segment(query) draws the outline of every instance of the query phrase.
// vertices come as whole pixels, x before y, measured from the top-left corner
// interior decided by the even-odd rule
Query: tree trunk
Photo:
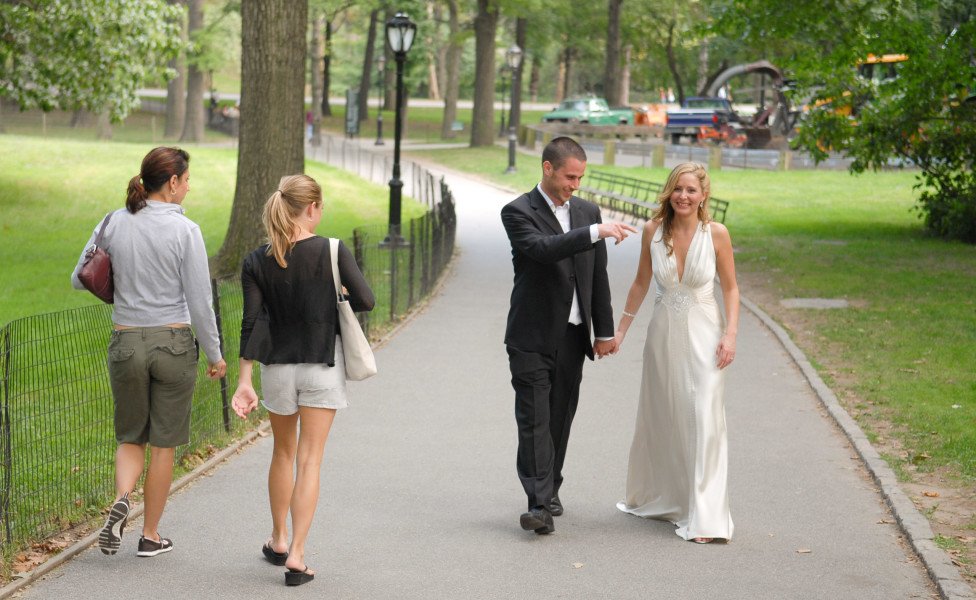
[[[323,76],[323,95],[321,105],[321,113],[323,117],[332,117],[331,105],[329,101],[331,81],[330,71],[332,50],[332,22],[326,19],[325,26],[325,43],[322,72]]]
[[[324,37],[325,19],[323,11],[319,8],[313,8],[312,13],[312,33],[310,49],[310,64],[312,95],[311,109],[313,114],[313,129],[311,145],[316,147],[321,145],[321,128],[323,99],[324,53]]]
[[[186,70],[183,53],[169,61],[168,66],[176,71],[176,76],[168,82],[167,87],[165,128],[163,137],[175,139],[182,133],[185,119]],[[185,43],[186,37],[186,29],[181,22],[180,31],[181,38]],[[183,0],[169,0],[170,5],[183,5]]]
[[[541,77],[540,72],[541,60],[538,55],[534,55],[532,61],[532,67],[530,75],[530,81],[529,85],[531,101],[536,102],[538,101],[539,89]]]
[[[86,109],[79,109],[72,112],[70,124],[72,128],[79,128],[91,126],[92,113]]]
[[[700,94],[703,95],[706,88],[708,77],[708,67],[709,53],[707,40],[702,39],[699,43],[699,53],[698,76],[697,86]]]
[[[574,64],[577,51],[572,47],[566,47],[564,60],[565,68],[563,95],[563,100],[573,95],[574,83],[573,85],[574,73]]]
[[[204,93],[205,89],[204,73],[191,63],[187,69],[187,87],[185,121],[183,131],[180,138],[180,142],[198,142],[204,139],[205,110],[204,103]],[[195,32],[203,28],[203,0],[187,0],[188,12],[188,33],[191,40]]]
[[[460,26],[458,0],[446,0],[449,10],[448,22],[449,26],[449,38],[446,49],[444,92],[444,112],[441,130],[441,139],[446,140],[456,139],[458,133],[452,129],[452,125],[457,119],[457,104],[459,96],[461,57],[463,45]]]
[[[111,140],[113,133],[109,112],[107,110],[100,113],[99,112],[96,123],[96,138],[100,140]]]
[[[448,43],[445,43],[440,34],[440,28],[438,27],[434,38],[435,42],[434,60],[437,88],[439,92],[438,99],[443,99],[447,92],[447,77]],[[442,7],[437,3],[432,9],[434,22],[441,23],[443,19]]]
[[[359,119],[362,123],[369,119],[368,106],[372,70],[378,17],[379,13],[379,9],[374,9],[370,14],[370,22],[368,30],[368,35],[365,50],[359,89]]]
[[[495,142],[494,122],[495,58],[495,39],[498,16],[498,9],[495,0],[477,0],[478,11],[474,21],[476,44],[474,98],[472,120],[471,147],[490,146]]]
[[[608,0],[608,18],[604,88],[605,98],[610,106],[616,106],[621,104],[622,86],[621,75],[621,16],[623,0]]]
[[[632,55],[633,46],[629,44],[623,48],[623,58],[621,74],[621,96],[619,104],[625,106],[630,105],[629,92],[630,82],[631,76],[630,63]]]
[[[244,256],[264,242],[265,236],[261,219],[264,204],[283,176],[304,173],[304,95],[307,17],[308,13],[307,0],[241,0],[242,43],[241,68],[241,118],[236,187],[228,231],[222,247],[211,263],[213,276],[236,273]]]
[[[441,100],[439,73],[439,55],[443,45],[440,38],[440,16],[438,8],[434,6],[432,2],[427,2],[427,21],[435,25],[423,29],[430,34],[425,37],[425,58],[427,62],[427,85],[428,89],[427,98],[431,100]]]
[[[391,111],[395,110],[396,74],[395,60],[393,55],[386,40],[385,25],[384,28],[384,37],[383,50],[386,61],[386,67],[383,74],[384,80],[382,87],[384,96],[383,103],[383,110],[387,111]],[[393,11],[387,10],[384,19],[384,24],[390,21],[394,15]]]
[[[510,108],[509,121],[510,127],[517,131],[520,123],[520,106],[522,98],[522,83],[526,54],[527,24],[526,19],[521,17],[516,19],[515,36],[515,42],[522,52],[522,60],[512,79],[510,95]]]
[[[567,87],[566,78],[567,71],[566,58],[567,53],[565,49],[559,52],[558,57],[557,77],[555,90],[554,93],[554,102],[559,103],[564,99],[566,87]]]
[[[673,42],[675,22],[671,21],[668,28],[668,35],[665,48],[668,61],[669,69],[674,79],[677,96],[676,99],[679,105],[683,104],[684,98],[682,80],[678,71],[676,58],[674,52]]]

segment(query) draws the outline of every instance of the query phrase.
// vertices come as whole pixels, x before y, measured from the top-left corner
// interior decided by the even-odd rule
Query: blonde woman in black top
[[[320,466],[326,441],[337,410],[347,406],[341,338],[338,331],[337,298],[332,272],[329,239],[313,234],[323,215],[321,187],[307,175],[282,177],[278,189],[265,204],[264,223],[270,242],[247,255],[242,268],[244,311],[242,323],[239,384],[231,405],[242,419],[257,407],[259,399],[252,383],[253,362],[261,363],[263,406],[268,410],[275,442],[269,475],[269,494],[272,517],[272,534],[261,550],[271,563],[286,567],[286,585],[298,585],[311,581],[315,573],[304,563],[305,543],[318,500]],[[340,241],[338,255],[339,276],[355,311],[370,311],[375,299],[350,250]],[[290,511],[293,530],[289,545],[287,524]]]

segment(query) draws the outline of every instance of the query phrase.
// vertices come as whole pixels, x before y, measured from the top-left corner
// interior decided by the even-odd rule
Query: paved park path
[[[139,523],[131,523],[119,554],[108,558],[92,546],[16,596],[30,599],[239,598],[390,599],[617,599],[678,598],[883,600],[939,597],[850,446],[777,338],[749,310],[742,311],[736,361],[730,368],[727,384],[731,501],[736,537],[730,544],[695,545],[677,537],[668,523],[631,517],[614,508],[622,496],[638,395],[643,337],[652,306],[644,306],[618,356],[587,364],[561,492],[566,509],[552,536],[538,536],[518,528],[525,501],[515,470],[516,430],[503,333],[512,276],[509,247],[498,214],[513,194],[449,173],[446,178],[457,199],[459,254],[441,289],[426,307],[377,352],[380,375],[350,386],[352,406],[339,414],[326,449],[320,502],[308,544],[307,562],[317,573],[314,583],[286,590],[282,570],[263,561],[259,549],[271,531],[265,484],[273,440],[262,437],[171,498],[160,529],[175,542],[175,551],[149,560],[135,557]],[[620,311],[639,257],[639,237],[609,248],[610,274],[616,311]]]

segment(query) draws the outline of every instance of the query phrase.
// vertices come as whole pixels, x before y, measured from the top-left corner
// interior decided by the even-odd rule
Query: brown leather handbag
[[[78,274],[78,278],[87,290],[106,303],[114,304],[114,287],[112,267],[110,257],[106,251],[99,246],[102,235],[113,213],[109,213],[104,219],[93,243],[86,251],[86,256],[82,267]]]

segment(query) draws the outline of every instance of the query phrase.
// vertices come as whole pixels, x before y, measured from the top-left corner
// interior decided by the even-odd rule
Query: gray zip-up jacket
[[[125,209],[114,211],[99,245],[110,255],[113,269],[114,297],[113,323],[125,326],[148,327],[180,323],[190,323],[209,362],[216,363],[222,358],[212,301],[211,286],[207,254],[199,226],[185,216],[181,205],[148,200],[146,206],[134,215]],[[77,276],[86,256],[83,250],[71,278],[73,288],[84,289]],[[92,246],[101,224],[100,220],[84,249]]]

